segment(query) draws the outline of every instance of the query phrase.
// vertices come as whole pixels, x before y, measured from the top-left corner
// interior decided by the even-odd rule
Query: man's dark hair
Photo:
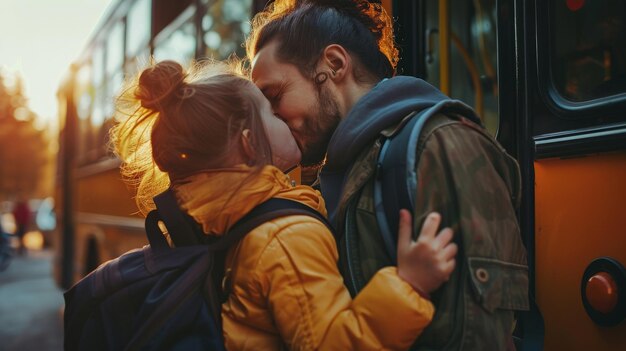
[[[316,65],[324,49],[330,44],[338,44],[348,51],[357,62],[355,66],[355,77],[360,81],[375,81],[394,76],[398,58],[398,51],[395,45],[391,20],[380,3],[371,3],[365,0],[276,0],[263,11],[256,15],[252,22],[252,31],[246,42],[247,55],[250,60],[266,45],[273,40],[279,40],[278,58],[286,62],[296,65],[305,76],[314,76]]]

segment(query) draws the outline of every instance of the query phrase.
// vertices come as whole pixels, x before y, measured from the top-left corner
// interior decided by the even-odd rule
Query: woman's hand
[[[441,217],[436,211],[429,214],[424,223],[417,241],[412,241],[412,219],[409,211],[402,209],[400,213],[397,254],[398,260],[398,275],[412,286],[417,292],[426,297],[448,280],[455,266],[455,256],[458,249],[456,244],[452,242],[453,232],[450,228],[445,228],[437,234],[437,230],[441,221]]]

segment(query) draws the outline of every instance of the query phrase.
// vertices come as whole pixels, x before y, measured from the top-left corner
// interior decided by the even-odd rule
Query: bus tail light
[[[581,289],[582,301],[586,311],[593,321],[599,325],[604,326],[613,326],[622,322],[626,316],[626,271],[622,265],[617,261],[611,258],[603,257],[594,260],[586,269],[581,283]]]

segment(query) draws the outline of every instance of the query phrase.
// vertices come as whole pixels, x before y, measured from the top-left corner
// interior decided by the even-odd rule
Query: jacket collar
[[[259,204],[273,197],[283,198],[302,202],[326,215],[324,204],[319,193],[308,187],[302,186],[293,186],[289,177],[273,166],[266,166],[259,170],[254,169],[245,165],[240,165],[235,167],[208,171],[193,175],[174,185],[174,189],[180,206],[197,222],[201,225],[204,232],[208,234],[219,235],[224,233],[241,218]]]
[[[340,123],[330,140],[327,153],[326,162],[321,171],[319,176],[322,193],[326,202],[331,221],[334,222],[346,176],[357,156],[380,136],[380,132],[398,123],[411,112],[433,108],[437,110],[455,111],[463,115],[475,115],[474,111],[461,101],[451,99],[430,84],[418,78],[406,76],[397,76],[380,82],[375,87],[357,101],[355,105]]]

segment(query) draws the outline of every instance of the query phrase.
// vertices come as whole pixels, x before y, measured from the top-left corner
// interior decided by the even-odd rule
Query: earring
[[[314,80],[315,84],[320,85],[324,83],[328,78],[329,77],[328,73],[324,72],[320,72],[315,75]]]

